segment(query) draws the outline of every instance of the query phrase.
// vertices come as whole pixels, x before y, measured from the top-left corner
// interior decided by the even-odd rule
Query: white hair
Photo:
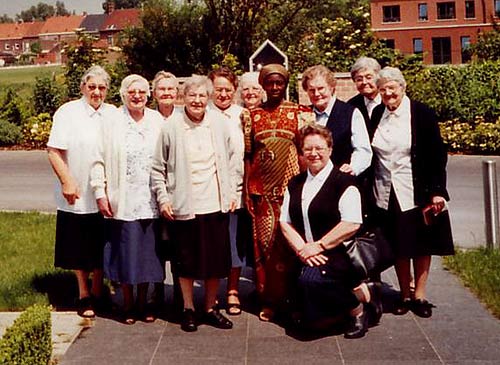
[[[133,83],[137,83],[144,87],[145,88],[147,92],[146,96],[150,97],[151,93],[148,81],[143,77],[139,75],[135,74],[132,74],[127,76],[122,80],[120,88],[120,94],[122,102],[125,103],[125,96],[127,93],[128,89]]]
[[[395,81],[399,83],[403,88],[406,88],[406,82],[404,77],[402,73],[398,68],[386,66],[379,73],[379,78],[377,81],[377,85],[379,88],[381,84],[390,81]]]

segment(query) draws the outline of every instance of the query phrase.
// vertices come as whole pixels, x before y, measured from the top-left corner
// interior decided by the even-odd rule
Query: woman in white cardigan
[[[138,75],[130,75],[122,80],[120,92],[124,105],[119,108],[114,118],[102,124],[99,148],[91,173],[91,182],[99,209],[104,216],[108,218],[108,237],[105,249],[104,270],[107,277],[111,280],[121,283],[124,297],[123,320],[125,324],[134,324],[137,318],[147,322],[155,321],[155,316],[146,309],[146,298],[149,282],[161,282],[164,278],[164,271],[156,252],[158,224],[158,209],[156,203],[156,197],[150,185],[150,177],[154,148],[161,129],[162,118],[159,113],[146,107],[147,100],[150,95],[149,85],[146,79]],[[134,307],[133,285],[137,285],[137,308]]]
[[[238,170],[241,159],[235,151],[228,123],[220,117],[219,113],[207,108],[208,100],[212,85],[206,77],[194,76],[185,81],[184,92],[185,110],[163,125],[155,156],[152,175],[153,188],[156,193],[161,215],[172,222],[170,231],[171,239],[175,246],[175,258],[173,264],[176,272],[179,276],[184,306],[181,328],[187,332],[197,331],[197,321],[194,313],[193,292],[193,283],[195,279],[205,280],[205,295],[204,322],[218,328],[231,329],[233,324],[216,309],[216,296],[220,279],[228,276],[231,265],[231,257],[228,228],[229,218],[227,213],[236,209],[237,199],[237,183],[240,178]]]

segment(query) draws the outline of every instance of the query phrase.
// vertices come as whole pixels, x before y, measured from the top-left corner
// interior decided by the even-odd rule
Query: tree
[[[203,27],[202,20],[206,10],[196,2],[182,4],[172,0],[151,0],[145,3],[141,18],[143,26],[126,30],[123,42],[123,50],[128,68],[133,72],[139,73],[147,78],[152,79],[158,70],[167,70],[179,76],[188,76],[194,73],[207,72],[214,61],[210,44],[209,36]]]
[[[58,16],[66,16],[70,15],[69,11],[67,10],[63,1],[56,1],[55,10],[55,15]]]
[[[35,85],[33,91],[33,101],[36,114],[47,113],[52,116],[56,110],[62,103],[62,93],[60,88],[57,84],[54,75],[50,76],[42,76],[36,78]]]
[[[489,61],[496,61],[500,59],[500,24],[494,21],[493,26],[493,30],[488,32],[480,33],[479,37],[476,43],[471,45],[468,51],[472,54],[475,59],[480,62]]]
[[[112,1],[115,3],[115,9],[139,8],[144,1],[145,0],[108,0],[104,2],[103,1],[102,6],[105,11],[107,11],[109,2]]]
[[[69,11],[65,7],[64,1],[56,1],[55,7],[46,3],[40,2],[36,5],[31,6],[29,9],[23,11],[19,14],[16,15],[16,20],[25,22],[29,22],[38,20],[41,21],[45,20],[50,17],[55,16],[63,16],[70,15]]]
[[[0,16],[0,24],[5,23],[13,23],[14,21],[14,19],[13,19],[6,14],[4,14]]]

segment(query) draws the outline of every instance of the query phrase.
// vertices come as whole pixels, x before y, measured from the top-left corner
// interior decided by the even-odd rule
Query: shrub
[[[35,85],[33,89],[33,99],[35,114],[48,113],[52,116],[62,102],[62,90],[57,84],[54,76],[50,76],[44,75],[45,76],[37,77],[36,80]]]
[[[42,113],[40,114],[29,118],[23,127],[23,135],[24,143],[29,146],[33,148],[44,148],[48,141],[52,125],[52,121],[51,116],[47,113]]]
[[[35,365],[48,364],[52,351],[50,307],[37,304],[30,307],[18,317],[12,326],[7,329],[2,339],[0,339],[0,365]]]
[[[0,100],[0,118],[13,124],[20,126],[24,117],[25,113],[24,106],[18,95],[16,91],[9,87],[2,96]]]
[[[9,146],[17,144],[22,140],[22,129],[21,127],[6,120],[0,118],[0,146]]]
[[[500,154],[500,120],[496,123],[485,122],[483,118],[476,118],[473,122],[469,123],[456,120],[452,120],[440,123],[440,129],[443,140],[448,146],[449,152],[456,152],[470,154],[493,155]]]

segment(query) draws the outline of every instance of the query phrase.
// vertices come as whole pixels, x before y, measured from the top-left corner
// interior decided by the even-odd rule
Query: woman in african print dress
[[[246,203],[252,217],[255,261],[256,287],[260,297],[262,309],[258,317],[265,322],[271,320],[275,311],[287,298],[289,277],[293,270],[295,259],[279,229],[280,209],[288,181],[299,172],[299,158],[297,150],[298,132],[303,125],[314,123],[315,116],[309,108],[284,100],[289,77],[287,70],[279,64],[271,64],[263,67],[259,75],[259,82],[263,87],[267,95],[267,101],[251,111],[251,116],[244,121],[245,145],[245,183]]]

